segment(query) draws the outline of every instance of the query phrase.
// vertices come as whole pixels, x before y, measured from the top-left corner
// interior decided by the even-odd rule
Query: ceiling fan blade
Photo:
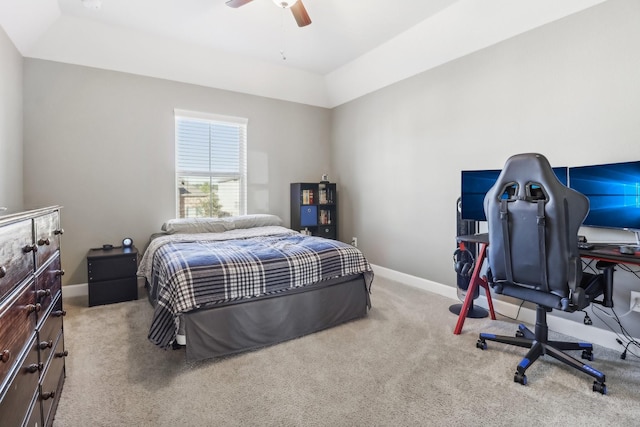
[[[301,0],[299,0],[290,8],[297,23],[299,27],[303,27],[308,25],[312,23],[312,22]]]
[[[237,8],[251,2],[253,0],[228,0],[226,3],[226,5],[233,8]]]

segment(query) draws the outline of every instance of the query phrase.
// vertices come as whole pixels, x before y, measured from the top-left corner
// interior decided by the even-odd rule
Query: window
[[[246,214],[246,161],[247,119],[178,110],[175,110],[176,148],[176,178],[177,218],[204,217],[222,217]]]

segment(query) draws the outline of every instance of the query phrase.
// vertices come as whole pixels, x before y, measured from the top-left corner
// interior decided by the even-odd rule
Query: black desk
[[[619,244],[612,244],[596,243],[592,249],[580,249],[580,256],[584,258],[588,258],[622,264],[629,264],[640,265],[640,252],[636,252],[635,255],[625,254],[621,254],[619,249],[621,245]]]

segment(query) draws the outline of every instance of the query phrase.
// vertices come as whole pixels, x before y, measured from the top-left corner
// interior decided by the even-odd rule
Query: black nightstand
[[[89,306],[99,305],[134,300],[138,298],[137,274],[138,258],[138,252],[135,247],[121,248],[106,249],[90,249],[87,255]]]

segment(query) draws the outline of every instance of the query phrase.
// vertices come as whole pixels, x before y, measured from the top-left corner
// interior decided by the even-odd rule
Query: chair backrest
[[[582,268],[578,247],[578,231],[589,210],[589,202],[585,196],[563,185],[556,176],[547,159],[542,154],[529,153],[511,156],[507,161],[495,184],[487,193],[484,200],[484,208],[487,219],[489,236],[488,259],[493,282],[518,286],[532,291],[549,293],[565,299],[569,293],[570,283],[580,283]]]

